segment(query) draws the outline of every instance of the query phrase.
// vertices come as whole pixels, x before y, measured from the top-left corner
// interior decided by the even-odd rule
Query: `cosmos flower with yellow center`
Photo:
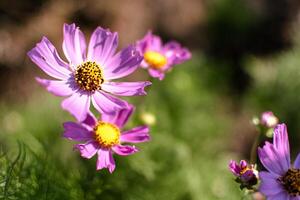
[[[64,137],[70,140],[80,141],[84,143],[76,144],[74,147],[80,151],[82,157],[90,159],[96,154],[98,155],[97,166],[97,170],[100,170],[107,167],[111,174],[115,168],[115,162],[113,158],[113,154],[117,154],[122,156],[126,156],[137,152],[138,150],[135,146],[127,145],[123,143],[137,143],[146,142],[150,140],[149,132],[149,128],[146,126],[142,126],[136,127],[130,130],[122,131],[125,124],[133,112],[133,106],[129,105],[128,108],[119,110],[113,115],[102,114],[101,119],[97,120],[90,112],[86,119],[82,123],[68,122],[64,123]]]
[[[99,112],[113,114],[116,110],[128,107],[128,102],[115,97],[114,95],[125,96],[146,95],[144,88],[152,83],[147,81],[137,82],[115,82],[114,79],[122,78],[130,74],[136,70],[140,64],[143,58],[134,45],[129,46],[118,53],[115,53],[118,45],[118,34],[106,30],[99,27],[92,33],[90,41],[87,47],[84,35],[75,24],[64,24],[64,30],[63,51],[68,62],[63,61],[59,56],[57,51],[50,41],[45,37],[31,50],[27,53],[32,61],[48,75],[56,80],[52,80],[37,78],[37,81],[44,86],[47,90],[55,95],[66,97],[62,103],[62,108],[68,111],[79,121],[85,120],[90,109],[90,102]]]
[[[148,69],[150,76],[157,78],[161,80],[164,78],[166,72],[173,68],[174,65],[180,64],[191,58],[191,54],[188,49],[181,46],[178,42],[172,41],[167,43],[163,45],[163,44],[159,36],[154,35],[149,31],[144,38],[137,42],[137,48],[143,56],[144,58],[141,64],[142,67]]]

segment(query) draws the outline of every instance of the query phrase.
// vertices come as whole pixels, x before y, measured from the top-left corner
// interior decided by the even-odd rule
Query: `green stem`
[[[259,144],[260,138],[262,132],[262,128],[260,126],[258,129],[258,132],[252,145],[251,150],[250,159],[250,163],[252,164],[256,163],[257,159],[257,148]]]

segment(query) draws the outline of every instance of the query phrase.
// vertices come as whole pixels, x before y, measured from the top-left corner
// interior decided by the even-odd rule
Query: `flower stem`
[[[258,129],[257,134],[251,148],[250,161],[250,163],[254,164],[255,162],[256,164],[257,158],[257,148],[259,144],[260,138],[262,132],[262,128],[260,126],[259,128],[258,126],[257,131]]]

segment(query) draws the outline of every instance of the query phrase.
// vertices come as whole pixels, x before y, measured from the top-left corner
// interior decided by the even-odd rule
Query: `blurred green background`
[[[84,199],[88,200],[101,199],[149,200],[158,199],[183,200],[211,200],[218,199],[227,200],[242,199],[243,193],[235,183],[227,166],[230,159],[249,159],[250,148],[256,134],[255,128],[250,123],[252,117],[266,110],[272,110],[288,126],[293,154],[299,152],[300,130],[300,42],[299,1],[295,0],[152,0],[114,0],[110,1],[92,0],[85,1],[71,0],[30,0],[26,1],[10,0],[1,0],[0,5],[0,199]],[[134,155],[126,157],[115,156],[117,167],[113,174],[109,174],[107,170],[95,171],[96,159],[88,160],[81,158],[78,152],[72,149],[73,143],[62,138],[62,122],[74,119],[60,108],[61,98],[49,94],[35,82],[34,77],[44,75],[25,55],[44,34],[54,43],[61,55],[62,27],[64,22],[76,22],[87,36],[99,25],[119,32],[121,48],[142,37],[150,29],[162,36],[165,41],[176,39],[193,51],[193,59],[174,68],[163,81],[153,80],[153,84],[148,90],[148,96],[128,98],[131,103],[137,105],[137,110],[127,127],[130,128],[145,123],[145,115],[153,115],[157,121],[151,125],[152,141],[137,146],[142,150]],[[146,71],[140,69],[127,80],[145,80],[149,78]]]

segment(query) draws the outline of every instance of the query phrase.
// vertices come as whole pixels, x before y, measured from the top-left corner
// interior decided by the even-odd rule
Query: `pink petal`
[[[159,36],[152,34],[151,30],[150,32],[149,30],[148,32],[144,38],[143,39],[144,43],[145,41],[145,48],[144,46],[145,51],[150,50],[160,52],[162,51],[162,42]]]
[[[107,61],[104,67],[104,77],[108,80],[110,80],[124,77],[134,72],[139,66],[139,65],[143,59],[143,58],[133,45],[130,46],[122,50],[117,54]]]
[[[134,106],[128,104],[128,108],[123,108],[118,110],[113,114],[107,114],[103,113],[101,117],[101,120],[107,122],[112,123],[116,125],[121,129],[125,125],[129,118],[132,114],[134,110]]]
[[[241,169],[237,162],[233,160],[231,160],[229,164],[229,168],[232,173],[236,176],[239,176],[240,174]]]
[[[157,70],[149,68],[149,71],[148,69],[150,76],[151,76],[155,78],[158,78],[159,80],[163,80],[165,75],[164,72]]]
[[[90,140],[93,139],[93,134],[84,127],[79,124],[72,122],[66,122],[62,125],[64,126],[64,131],[63,136],[68,139],[78,141]]]
[[[106,93],[101,91],[96,91],[92,96],[92,102],[95,108],[101,113],[112,114],[116,112],[118,110],[124,108],[128,108],[128,104],[127,102],[112,96],[112,95]]]
[[[131,96],[142,95],[146,95],[146,93],[144,89],[147,86],[151,85],[151,82],[147,81],[143,82],[108,82],[101,85],[101,88],[105,91],[116,95],[125,96]]]
[[[240,163],[240,167],[242,168],[246,168],[247,166],[247,162],[245,160],[241,160]]]
[[[291,196],[286,192],[285,191],[271,196],[269,196],[267,198],[267,200],[291,200],[292,196]]]
[[[86,42],[83,34],[77,26],[73,23],[72,25],[64,24],[64,33],[63,50],[65,55],[71,64],[76,67],[85,61],[86,57]]]
[[[137,152],[138,152],[138,150],[135,146],[123,145],[115,145],[117,146],[113,146],[112,149],[113,151],[119,155],[125,156],[133,154]]]
[[[109,58],[114,54],[116,49],[118,45],[118,35],[117,33],[113,33],[100,27],[97,27],[95,31],[92,34],[89,45],[88,50],[88,60],[96,61],[98,63],[103,67],[105,63],[108,58]]]
[[[71,73],[68,69],[68,65],[63,61],[61,59],[58,55],[57,51],[53,45],[51,43],[46,37],[43,37],[40,43],[37,43],[36,47],[35,47],[27,53],[31,60],[47,74],[52,77],[57,78],[55,79],[65,80],[69,78]]]
[[[94,116],[92,112],[89,111],[85,119],[85,120],[82,121],[82,123],[89,126],[90,127],[94,127],[97,121],[96,117]]]
[[[275,175],[271,173],[267,172],[261,172],[260,171],[259,176],[261,180],[261,183],[259,189],[259,191],[263,193],[265,195],[270,196],[275,195],[279,193],[284,192],[284,190],[282,186],[278,181],[278,176]]]
[[[289,168],[291,162],[290,159],[290,153],[289,142],[288,137],[287,128],[285,124],[280,124],[276,126],[274,130],[273,142],[274,146],[277,150],[277,152],[283,162],[285,162],[285,168]]]
[[[124,132],[122,132],[121,138],[120,136],[120,141],[123,142],[138,143],[145,142],[150,140],[149,131],[149,130],[148,126],[140,126]]]
[[[187,48],[181,47],[182,46],[178,43],[174,41],[172,41],[165,44],[164,49],[164,53],[168,60],[168,65],[174,65],[183,63],[185,61],[190,59],[191,58],[191,54],[189,50]]]
[[[74,93],[77,89],[76,86],[70,83],[68,82],[70,81],[64,81],[52,80],[42,79],[38,77],[36,77],[37,82],[39,83],[43,86],[50,92],[55,95],[60,96],[69,96]]]
[[[99,147],[98,143],[94,141],[91,141],[85,144],[78,144],[73,147],[77,149],[80,151],[82,157],[89,159],[93,157],[97,152],[99,148]]]
[[[300,152],[297,156],[295,161],[294,162],[294,166],[296,169],[300,169]]]
[[[100,170],[104,168],[108,168],[110,173],[112,173],[115,169],[115,162],[113,158],[112,153],[108,150],[103,149],[99,149],[98,153],[97,166],[97,170]]]
[[[258,154],[261,162],[264,166],[269,171],[275,174],[283,176],[289,168],[289,166],[286,166],[286,162],[283,160],[281,158],[276,150],[273,145],[268,142],[267,141],[263,147],[264,148],[258,148]]]
[[[79,121],[83,121],[86,117],[90,107],[90,97],[88,94],[84,94],[79,92],[77,92],[72,95],[64,100],[63,101],[61,105],[63,109],[67,110],[69,112]]]

